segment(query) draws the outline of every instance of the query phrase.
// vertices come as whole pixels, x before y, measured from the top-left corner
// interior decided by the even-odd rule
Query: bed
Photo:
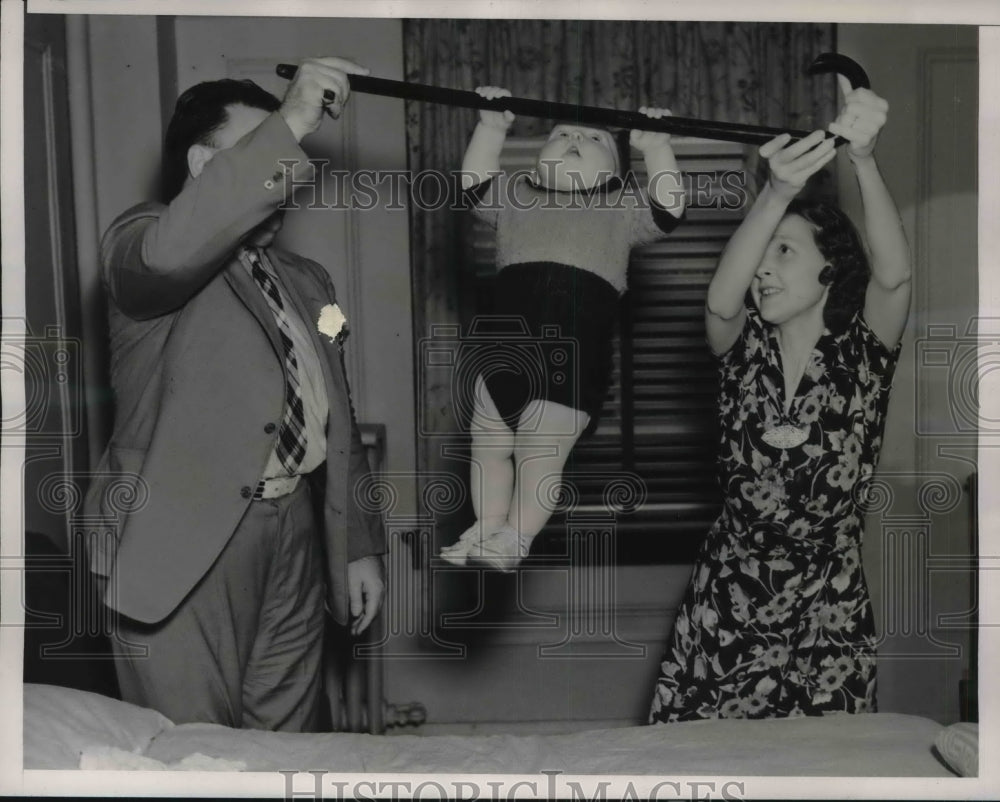
[[[174,724],[159,713],[93,693],[53,685],[24,685],[24,769],[178,769],[260,771],[324,771],[346,773],[533,774],[557,767],[566,774],[604,775],[716,775],[722,768],[730,775],[809,776],[938,777],[975,774],[975,725],[944,726],[923,717],[886,713],[753,721],[717,720],[651,727],[646,726],[551,735],[488,735],[468,736],[374,735],[341,733],[297,734],[233,729],[209,724]],[[947,763],[941,749],[949,732],[965,762]]]

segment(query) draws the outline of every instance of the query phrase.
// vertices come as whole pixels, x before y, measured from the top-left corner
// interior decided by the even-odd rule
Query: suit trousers
[[[252,501],[225,548],[200,582],[168,618],[156,624],[144,624],[114,613],[111,625],[119,681],[124,701],[158,710],[176,723],[209,722],[239,728],[315,732],[320,720],[324,618],[324,588],[321,545],[307,481],[301,481],[292,494],[276,499]]]

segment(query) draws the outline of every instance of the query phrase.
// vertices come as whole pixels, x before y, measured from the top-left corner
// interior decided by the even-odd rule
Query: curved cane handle
[[[844,55],[828,51],[817,56],[807,69],[807,73],[813,75],[831,73],[839,73],[847,79],[853,88],[870,88],[870,80],[865,70],[854,60]],[[835,136],[835,146],[840,146],[847,143],[846,139],[840,136]],[[827,138],[833,135],[828,133]]]
[[[869,89],[871,85],[869,77],[864,69],[854,60],[844,55],[828,51],[817,56],[807,69],[807,74],[815,74],[838,73],[844,75],[854,88],[864,88]]]

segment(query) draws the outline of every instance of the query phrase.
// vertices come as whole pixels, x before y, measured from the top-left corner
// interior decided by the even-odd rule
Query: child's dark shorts
[[[590,271],[556,263],[542,262],[510,265],[498,271],[493,317],[477,319],[475,337],[478,364],[489,392],[507,426],[516,430],[523,408],[533,399],[544,399],[587,412],[591,418],[586,434],[594,430],[609,390],[612,368],[612,344],[620,308],[620,294],[613,285]]]

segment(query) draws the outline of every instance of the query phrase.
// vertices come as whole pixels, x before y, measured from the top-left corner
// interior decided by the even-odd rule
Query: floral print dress
[[[722,717],[755,718],[875,711],[875,625],[860,559],[863,523],[863,485],[877,466],[892,376],[900,349],[887,350],[859,313],[841,335],[823,334],[815,349],[786,416],[784,409],[784,382],[776,331],[751,309],[739,340],[720,360],[720,449],[717,468],[725,502],[701,549],[661,668],[650,713],[650,723]],[[794,435],[774,446],[774,429]]]

